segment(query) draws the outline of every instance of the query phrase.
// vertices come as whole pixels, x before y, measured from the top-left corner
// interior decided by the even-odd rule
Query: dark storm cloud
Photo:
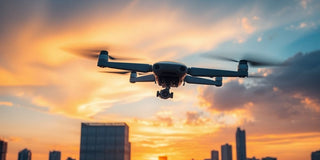
[[[320,78],[320,51],[315,51],[307,54],[298,53],[292,57],[288,59],[285,63],[289,64],[288,66],[271,69],[272,73],[265,78],[260,80],[256,80],[254,86],[247,87],[243,84],[241,84],[237,81],[232,81],[226,84],[221,88],[216,88],[217,92],[208,88],[203,92],[203,97],[214,104],[216,104],[211,107],[220,110],[230,110],[241,107],[246,103],[251,102],[261,102],[268,98],[274,102],[279,102],[287,98],[286,103],[291,106],[300,102],[300,98],[299,100],[291,97],[298,94],[306,97],[311,98],[319,103],[320,101],[320,86],[319,82]]]
[[[319,104],[320,100],[320,83],[319,85],[320,77],[320,51],[315,51],[310,53],[305,54],[299,53],[287,60],[287,62],[291,64],[289,67],[274,69],[273,74],[269,75],[266,80],[271,82],[277,87],[287,93],[299,93],[316,100]]]
[[[298,53],[285,62],[290,64],[289,66],[271,69],[272,73],[265,78],[253,81],[254,85],[248,86],[237,81],[232,81],[219,88],[212,89],[211,87],[206,88],[201,94],[201,98],[210,104],[209,109],[212,110],[216,110],[220,112],[231,111],[238,109],[246,109],[252,114],[256,121],[252,124],[247,125],[256,125],[256,129],[258,130],[257,125],[262,126],[263,130],[268,130],[268,132],[279,132],[283,131],[290,132],[295,132],[320,131],[320,95],[320,86],[319,82],[320,78],[320,51],[315,51],[306,54]],[[252,101],[253,106],[249,107],[249,108],[245,105]],[[307,98],[313,102],[311,103],[305,102]]]

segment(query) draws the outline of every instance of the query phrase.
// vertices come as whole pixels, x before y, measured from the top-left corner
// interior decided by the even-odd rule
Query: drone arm
[[[202,68],[190,67],[192,68],[188,68],[188,74],[190,74],[192,76],[196,76],[213,77],[246,77],[248,76],[248,72],[246,71],[232,71],[224,70],[210,69]]]
[[[152,71],[152,65],[148,64],[136,63],[131,63],[113,62],[109,62],[109,58],[108,53],[107,51],[101,51],[99,56],[97,66],[102,67],[106,67],[118,69],[133,71],[142,72],[148,72]]]
[[[155,78],[153,74],[143,76],[137,77],[136,72],[131,72],[130,78],[130,82],[132,83],[139,82],[155,82]]]
[[[118,69],[133,71],[142,72],[148,72],[152,71],[152,65],[139,63],[129,63],[113,62],[107,62],[103,63],[100,61],[99,60],[98,66],[101,67],[106,67]]]
[[[214,85],[219,87],[222,86],[222,78],[220,77],[216,77],[216,80],[215,81],[213,80],[203,78],[195,77],[194,77],[187,75],[184,80],[186,82],[192,84],[199,84],[210,85]]]

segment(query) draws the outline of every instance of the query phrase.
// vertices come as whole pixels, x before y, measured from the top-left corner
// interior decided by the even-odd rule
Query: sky
[[[115,1],[57,0],[3,0],[0,6],[0,138],[8,142],[7,160],[15,160],[19,151],[25,148],[32,150],[32,160],[48,159],[49,151],[58,150],[62,152],[62,159],[69,157],[79,159],[80,137],[81,122],[125,122],[130,126],[131,160],[155,160],[162,155],[167,155],[169,160],[200,160],[210,157],[210,150],[220,150],[221,145],[228,143],[232,145],[233,159],[235,159],[235,133],[238,126],[246,130],[247,142],[247,156],[260,158],[269,156],[284,160],[308,160],[313,151],[320,150],[320,49],[320,2],[316,0],[261,0],[193,1],[119,0]],[[219,69],[237,70],[237,63],[208,59],[208,55],[220,55],[240,59],[249,54],[262,59],[271,59],[288,64],[283,67],[259,68],[249,68],[249,73],[263,75],[261,79],[224,78],[222,87],[196,85],[190,84],[171,89],[174,93],[174,99],[164,100],[156,97],[156,91],[162,88],[155,83],[129,83],[129,75],[102,74],[98,71],[106,70],[96,66],[97,61],[85,59],[70,53],[64,48],[89,49],[108,49],[110,55],[139,58],[135,62],[152,64],[156,62],[166,60],[182,62],[189,67],[205,67]]]

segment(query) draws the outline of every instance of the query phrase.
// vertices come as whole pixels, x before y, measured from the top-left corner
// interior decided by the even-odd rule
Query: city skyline
[[[85,123],[81,122],[81,137],[80,148],[84,148],[79,153],[83,160],[90,159],[101,159],[109,160],[108,156],[112,159],[124,159],[131,160],[131,144],[128,140],[129,132],[129,126],[124,122],[113,122],[101,123],[97,122],[89,123]],[[232,160],[232,146],[227,143],[221,146],[221,160]],[[243,147],[242,141],[246,139],[245,133],[245,129],[241,130],[240,127],[237,127],[236,132],[236,145],[239,141],[239,152],[243,151],[242,147]],[[18,152],[18,160],[31,160],[31,151],[26,148]],[[5,160],[7,147],[7,142],[0,140],[1,160]],[[49,160],[61,160],[61,152],[54,150],[49,152]],[[206,160],[219,160],[219,150],[211,150],[211,159],[203,159]],[[320,157],[320,150],[318,151],[311,152],[311,160],[318,160]],[[266,156],[268,157],[262,157],[261,160],[276,160],[278,158]],[[169,158],[166,156],[159,156],[159,160],[166,160]],[[246,157],[246,160],[260,160],[253,156],[252,158]],[[67,160],[77,160],[68,156]],[[241,152],[239,157],[241,158]]]
[[[266,0],[196,1],[192,0],[148,1],[137,0],[97,1],[34,0],[22,1],[10,0],[1,2],[0,9],[1,28],[0,26],[0,136],[8,143],[7,160],[17,160],[19,151],[25,147],[31,150],[33,160],[48,159],[48,152],[54,150],[61,151],[61,160],[71,157],[79,160],[81,130],[78,125],[82,122],[108,122],[117,121],[126,122],[130,128],[131,156],[133,160],[155,160],[162,155],[167,155],[170,160],[200,159],[209,158],[211,149],[218,149],[227,142],[233,146],[232,157],[236,160],[235,127],[245,128],[247,135],[246,143],[247,157],[257,157],[274,156],[282,160],[294,160],[309,159],[312,151],[319,150],[320,136],[320,83],[318,82],[320,73],[320,0],[296,0],[290,1]],[[258,68],[249,65],[249,74],[258,77],[262,75],[265,78],[223,78],[223,87],[188,85],[170,89],[175,93],[172,100],[160,100],[154,93],[162,88],[154,83],[129,83],[129,75],[104,74],[99,71],[116,71],[105,68],[98,68],[96,60],[91,61],[68,52],[73,49],[78,51],[107,49],[112,56],[136,58],[125,62],[132,62],[152,64],[159,61],[174,61],[183,63],[189,67],[202,67],[236,71],[239,64],[210,58],[214,56],[224,56],[237,60],[252,56],[258,59],[269,59],[275,62],[285,62],[285,66]]]

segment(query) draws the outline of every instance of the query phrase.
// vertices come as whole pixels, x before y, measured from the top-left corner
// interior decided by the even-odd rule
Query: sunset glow
[[[276,157],[280,160],[308,160],[312,151],[320,150],[320,62],[320,2],[315,0],[271,1],[171,1],[136,0],[130,1],[121,0],[115,1],[32,0],[23,2],[13,0],[0,3],[1,22],[0,55],[0,138],[8,142],[7,160],[16,160],[20,150],[27,148],[32,150],[32,160],[41,160],[48,159],[49,150],[61,150],[63,160],[70,156],[79,160],[80,136],[80,122],[126,122],[130,128],[131,160],[157,160],[158,156],[167,155],[169,160],[202,160],[210,157],[210,150],[220,150],[221,145],[228,143],[232,145],[233,159],[236,160],[235,133],[238,126],[245,129],[247,134],[247,156],[260,158],[270,156]],[[220,69],[237,70],[237,63],[208,59],[206,55],[222,55],[239,59],[249,53],[259,57],[273,57],[276,61],[291,64],[277,68],[250,68],[248,73],[265,76],[259,79],[223,78],[223,87],[207,86],[187,84],[178,88],[172,88],[174,99],[164,100],[156,97],[156,92],[161,87],[153,83],[129,83],[129,75],[106,74],[98,72],[107,69],[97,68],[97,61],[88,60],[70,53],[67,48],[84,48],[108,49],[111,55],[139,58],[133,62],[152,64],[156,62],[165,60],[182,62],[189,67],[205,67]]]

